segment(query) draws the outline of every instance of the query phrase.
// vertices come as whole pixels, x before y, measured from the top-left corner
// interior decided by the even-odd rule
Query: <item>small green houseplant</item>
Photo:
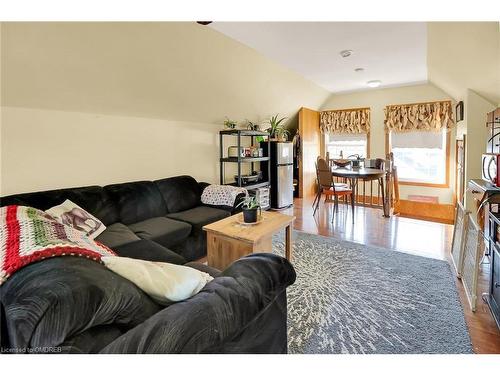
[[[229,118],[226,117],[224,124],[225,128],[230,129],[235,129],[237,125],[237,122],[229,119]]]
[[[261,213],[261,207],[255,196],[246,196],[236,207],[242,207],[243,215],[243,219],[245,223],[256,223],[258,218],[257,213]]]
[[[260,125],[259,125],[248,120],[247,121],[247,129],[250,130],[255,131],[259,131],[260,129]]]
[[[287,140],[289,135],[290,135],[289,131],[284,127],[283,122],[286,118],[287,117],[280,118],[278,119],[279,114],[275,114],[277,115],[271,117],[269,121],[270,128],[266,129],[266,130],[269,134],[271,139],[285,140],[286,141]]]

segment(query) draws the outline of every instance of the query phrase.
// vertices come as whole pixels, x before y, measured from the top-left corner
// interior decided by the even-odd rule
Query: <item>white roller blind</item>
[[[356,134],[328,134],[327,137],[327,142],[340,141],[340,142],[347,141],[365,141],[366,139],[366,134],[360,133]]]
[[[392,148],[427,148],[432,149],[436,148],[440,149],[443,145],[443,139],[444,135],[443,132],[417,131],[412,132],[391,132],[391,136]]]
[[[420,131],[397,133],[399,132],[391,132],[390,136],[391,150],[394,156],[394,161],[398,171],[398,176],[401,181],[438,184],[444,184],[446,181],[446,130],[440,132]]]
[[[328,134],[325,138],[325,142],[326,150],[331,158],[339,158],[342,151],[343,157],[346,157],[356,154],[362,157],[366,157],[367,143],[367,134]]]

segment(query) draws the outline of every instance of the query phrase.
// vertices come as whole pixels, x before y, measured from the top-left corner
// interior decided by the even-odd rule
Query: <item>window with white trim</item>
[[[367,157],[367,134],[362,133],[360,134],[325,134],[325,148],[327,153],[328,151],[330,159],[340,158],[341,151],[343,157],[346,158],[352,155],[358,155],[362,158]]]
[[[438,184],[447,184],[446,167],[447,159],[446,148],[447,136],[446,129],[440,132],[422,131],[400,132],[389,132],[391,150],[394,156],[394,162],[397,168],[399,181],[408,182]]]

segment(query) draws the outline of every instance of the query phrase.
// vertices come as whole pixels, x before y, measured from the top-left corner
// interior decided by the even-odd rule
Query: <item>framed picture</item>
[[[459,101],[455,108],[456,122],[462,121],[464,118],[464,105],[463,101]]]

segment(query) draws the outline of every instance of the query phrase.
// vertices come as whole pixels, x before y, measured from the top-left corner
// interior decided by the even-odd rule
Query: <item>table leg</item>
[[[351,200],[351,204],[352,216],[352,220],[354,224],[354,219],[355,215],[354,211],[355,207],[355,201],[354,201],[355,199],[354,190],[352,191]]]
[[[358,183],[358,179],[354,178],[353,178],[351,179],[350,180],[351,188],[353,196],[353,204],[355,205],[357,201],[357,195]]]
[[[285,251],[285,256],[288,261],[291,261],[292,249],[292,225],[290,224],[286,227],[285,231],[286,231]]]
[[[384,179],[385,178],[379,178],[379,182],[381,189],[382,206],[383,210],[383,216],[385,217],[389,217],[387,206],[385,199]]]

